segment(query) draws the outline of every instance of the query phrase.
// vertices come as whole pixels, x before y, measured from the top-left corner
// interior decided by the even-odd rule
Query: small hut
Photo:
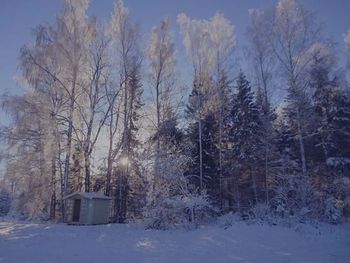
[[[111,198],[102,194],[93,192],[89,193],[83,192],[75,192],[68,195],[63,198],[65,202],[65,216],[64,221],[69,224],[105,224],[109,222],[110,202]]]

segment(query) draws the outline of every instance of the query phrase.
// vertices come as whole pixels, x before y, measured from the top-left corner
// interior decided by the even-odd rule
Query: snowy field
[[[350,224],[339,226],[324,226],[317,228],[302,226],[292,229],[288,228],[253,225],[238,223],[227,229],[217,226],[207,226],[194,231],[166,231],[144,230],[139,227],[127,225],[69,226],[62,224],[44,224],[0,222],[0,262],[46,262],[136,262],[172,262],[176,263],[185,262],[209,263],[224,262],[316,262],[346,263],[350,261]]]

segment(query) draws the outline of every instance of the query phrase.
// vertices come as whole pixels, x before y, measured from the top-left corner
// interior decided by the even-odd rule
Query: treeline
[[[249,69],[245,73],[233,66],[236,45],[235,28],[222,14],[217,14],[209,20],[195,20],[182,13],[177,18],[189,63],[192,67],[192,80],[186,91],[177,71],[175,46],[170,20],[166,19],[152,29],[148,43],[142,46],[138,27],[130,18],[129,13],[121,0],[117,1],[110,22],[102,26],[96,19],[87,17],[88,0],[65,0],[62,11],[52,25],[39,26],[34,32],[34,43],[23,47],[19,58],[24,90],[22,96],[2,96],[2,106],[12,117],[12,124],[1,130],[2,138],[9,147],[5,157],[7,164],[2,190],[8,212],[11,201],[11,209],[32,218],[37,216],[59,221],[64,213],[63,196],[75,191],[101,192],[113,197],[111,218],[115,223],[141,219],[150,227],[161,228],[205,222],[216,216],[232,212],[238,213],[242,218],[265,219],[321,220],[334,223],[342,222],[350,217],[350,100],[349,85],[346,79],[346,68],[339,65],[334,45],[323,37],[314,15],[294,0],[281,0],[271,9],[250,11],[250,24],[247,31]],[[286,94],[279,101],[271,99],[276,92]],[[345,39],[350,56],[350,33]]]

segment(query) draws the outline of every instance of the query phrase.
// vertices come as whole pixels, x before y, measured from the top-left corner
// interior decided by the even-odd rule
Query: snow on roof
[[[112,198],[107,196],[100,193],[92,192],[74,192],[64,197],[63,199],[66,199],[76,195],[78,195],[84,198],[91,199],[102,199],[111,200]]]

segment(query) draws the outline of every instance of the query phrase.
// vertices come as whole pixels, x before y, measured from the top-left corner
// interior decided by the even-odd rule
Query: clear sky
[[[29,43],[32,39],[31,33],[33,28],[40,24],[52,23],[61,7],[61,0],[0,0],[0,94],[7,93],[15,94],[20,91],[13,77],[19,74],[17,67],[18,63],[17,59],[19,54],[19,49],[25,44]],[[270,6],[276,2],[275,0],[125,0],[125,4],[129,9],[132,19],[140,24],[144,38],[148,37],[148,33],[153,25],[158,24],[162,17],[169,16],[172,20],[176,32],[175,39],[178,50],[183,50],[181,39],[178,32],[178,27],[176,24],[176,15],[183,12],[196,19],[207,19],[214,15],[216,11],[223,13],[235,26],[239,46],[244,45],[245,38],[244,35],[248,22],[248,9]],[[316,12],[320,21],[325,22],[325,31],[326,35],[334,38],[339,44],[339,50],[343,49],[342,35],[350,29],[350,0],[301,0],[305,7]],[[108,20],[113,9],[114,0],[92,0],[89,10],[89,15],[95,15],[101,20]],[[5,122],[6,118],[0,112],[0,124]],[[180,55],[179,61],[183,64],[184,60]],[[184,52],[177,52],[180,54]]]

